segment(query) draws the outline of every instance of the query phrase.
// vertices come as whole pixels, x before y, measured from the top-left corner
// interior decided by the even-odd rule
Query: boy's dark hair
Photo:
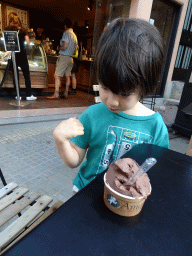
[[[117,94],[121,93],[127,95],[137,91],[140,93],[141,99],[147,95],[153,93],[157,86],[163,60],[163,41],[159,32],[155,27],[145,20],[137,19],[118,18],[112,21],[104,30],[99,40],[96,53],[96,62],[98,82],[110,89],[113,93]]]
[[[69,28],[73,27],[72,26],[72,21],[68,18],[67,17],[64,21],[64,25],[65,25]]]

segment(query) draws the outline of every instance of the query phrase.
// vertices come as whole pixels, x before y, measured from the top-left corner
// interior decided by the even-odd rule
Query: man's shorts
[[[77,58],[73,58],[73,67],[71,71],[71,73],[77,73],[78,71],[78,62]]]
[[[55,76],[59,77],[63,77],[64,75],[67,76],[71,76],[71,72],[73,65],[73,58],[69,56],[60,55],[57,60],[56,65]]]

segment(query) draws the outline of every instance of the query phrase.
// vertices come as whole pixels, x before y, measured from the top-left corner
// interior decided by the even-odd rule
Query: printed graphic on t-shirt
[[[97,173],[101,173],[103,171],[107,169],[110,164],[110,163],[115,161],[125,154],[127,152],[134,146],[138,144],[146,143],[150,144],[152,141],[153,137],[150,135],[142,133],[141,132],[128,129],[120,127],[113,126],[109,126],[107,133],[106,145],[102,154],[100,162]]]

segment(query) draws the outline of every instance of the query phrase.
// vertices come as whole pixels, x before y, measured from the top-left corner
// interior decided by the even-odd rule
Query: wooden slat
[[[29,190],[27,188],[21,187],[16,189],[11,194],[6,196],[0,200],[0,211],[7,207],[9,205],[13,203],[14,202],[23,195],[27,193]]]
[[[20,217],[16,220],[4,230],[0,233],[0,248],[1,250],[8,244],[28,225],[47,207],[52,200],[52,198],[48,196],[44,195],[29,209]]]
[[[4,196],[6,195],[11,191],[17,187],[19,186],[15,183],[13,182],[11,183],[10,183],[5,186],[1,189],[0,190],[0,199]]]
[[[35,192],[30,192],[26,194],[25,194],[23,198],[19,200],[17,200],[15,204],[12,204],[10,205],[0,212],[0,227],[8,221],[19,213],[25,208],[33,202],[41,195]]]
[[[3,254],[9,249],[23,237],[29,233],[31,231],[44,220],[57,210],[58,208],[64,204],[63,202],[59,201],[57,201],[54,205],[49,208],[42,216],[38,219],[27,229],[19,236],[4,249],[0,253],[1,256]]]

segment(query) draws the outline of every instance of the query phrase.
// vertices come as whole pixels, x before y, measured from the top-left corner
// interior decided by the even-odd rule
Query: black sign
[[[4,41],[5,51],[20,52],[20,48],[18,36],[18,32],[16,31],[3,31],[3,32]]]

